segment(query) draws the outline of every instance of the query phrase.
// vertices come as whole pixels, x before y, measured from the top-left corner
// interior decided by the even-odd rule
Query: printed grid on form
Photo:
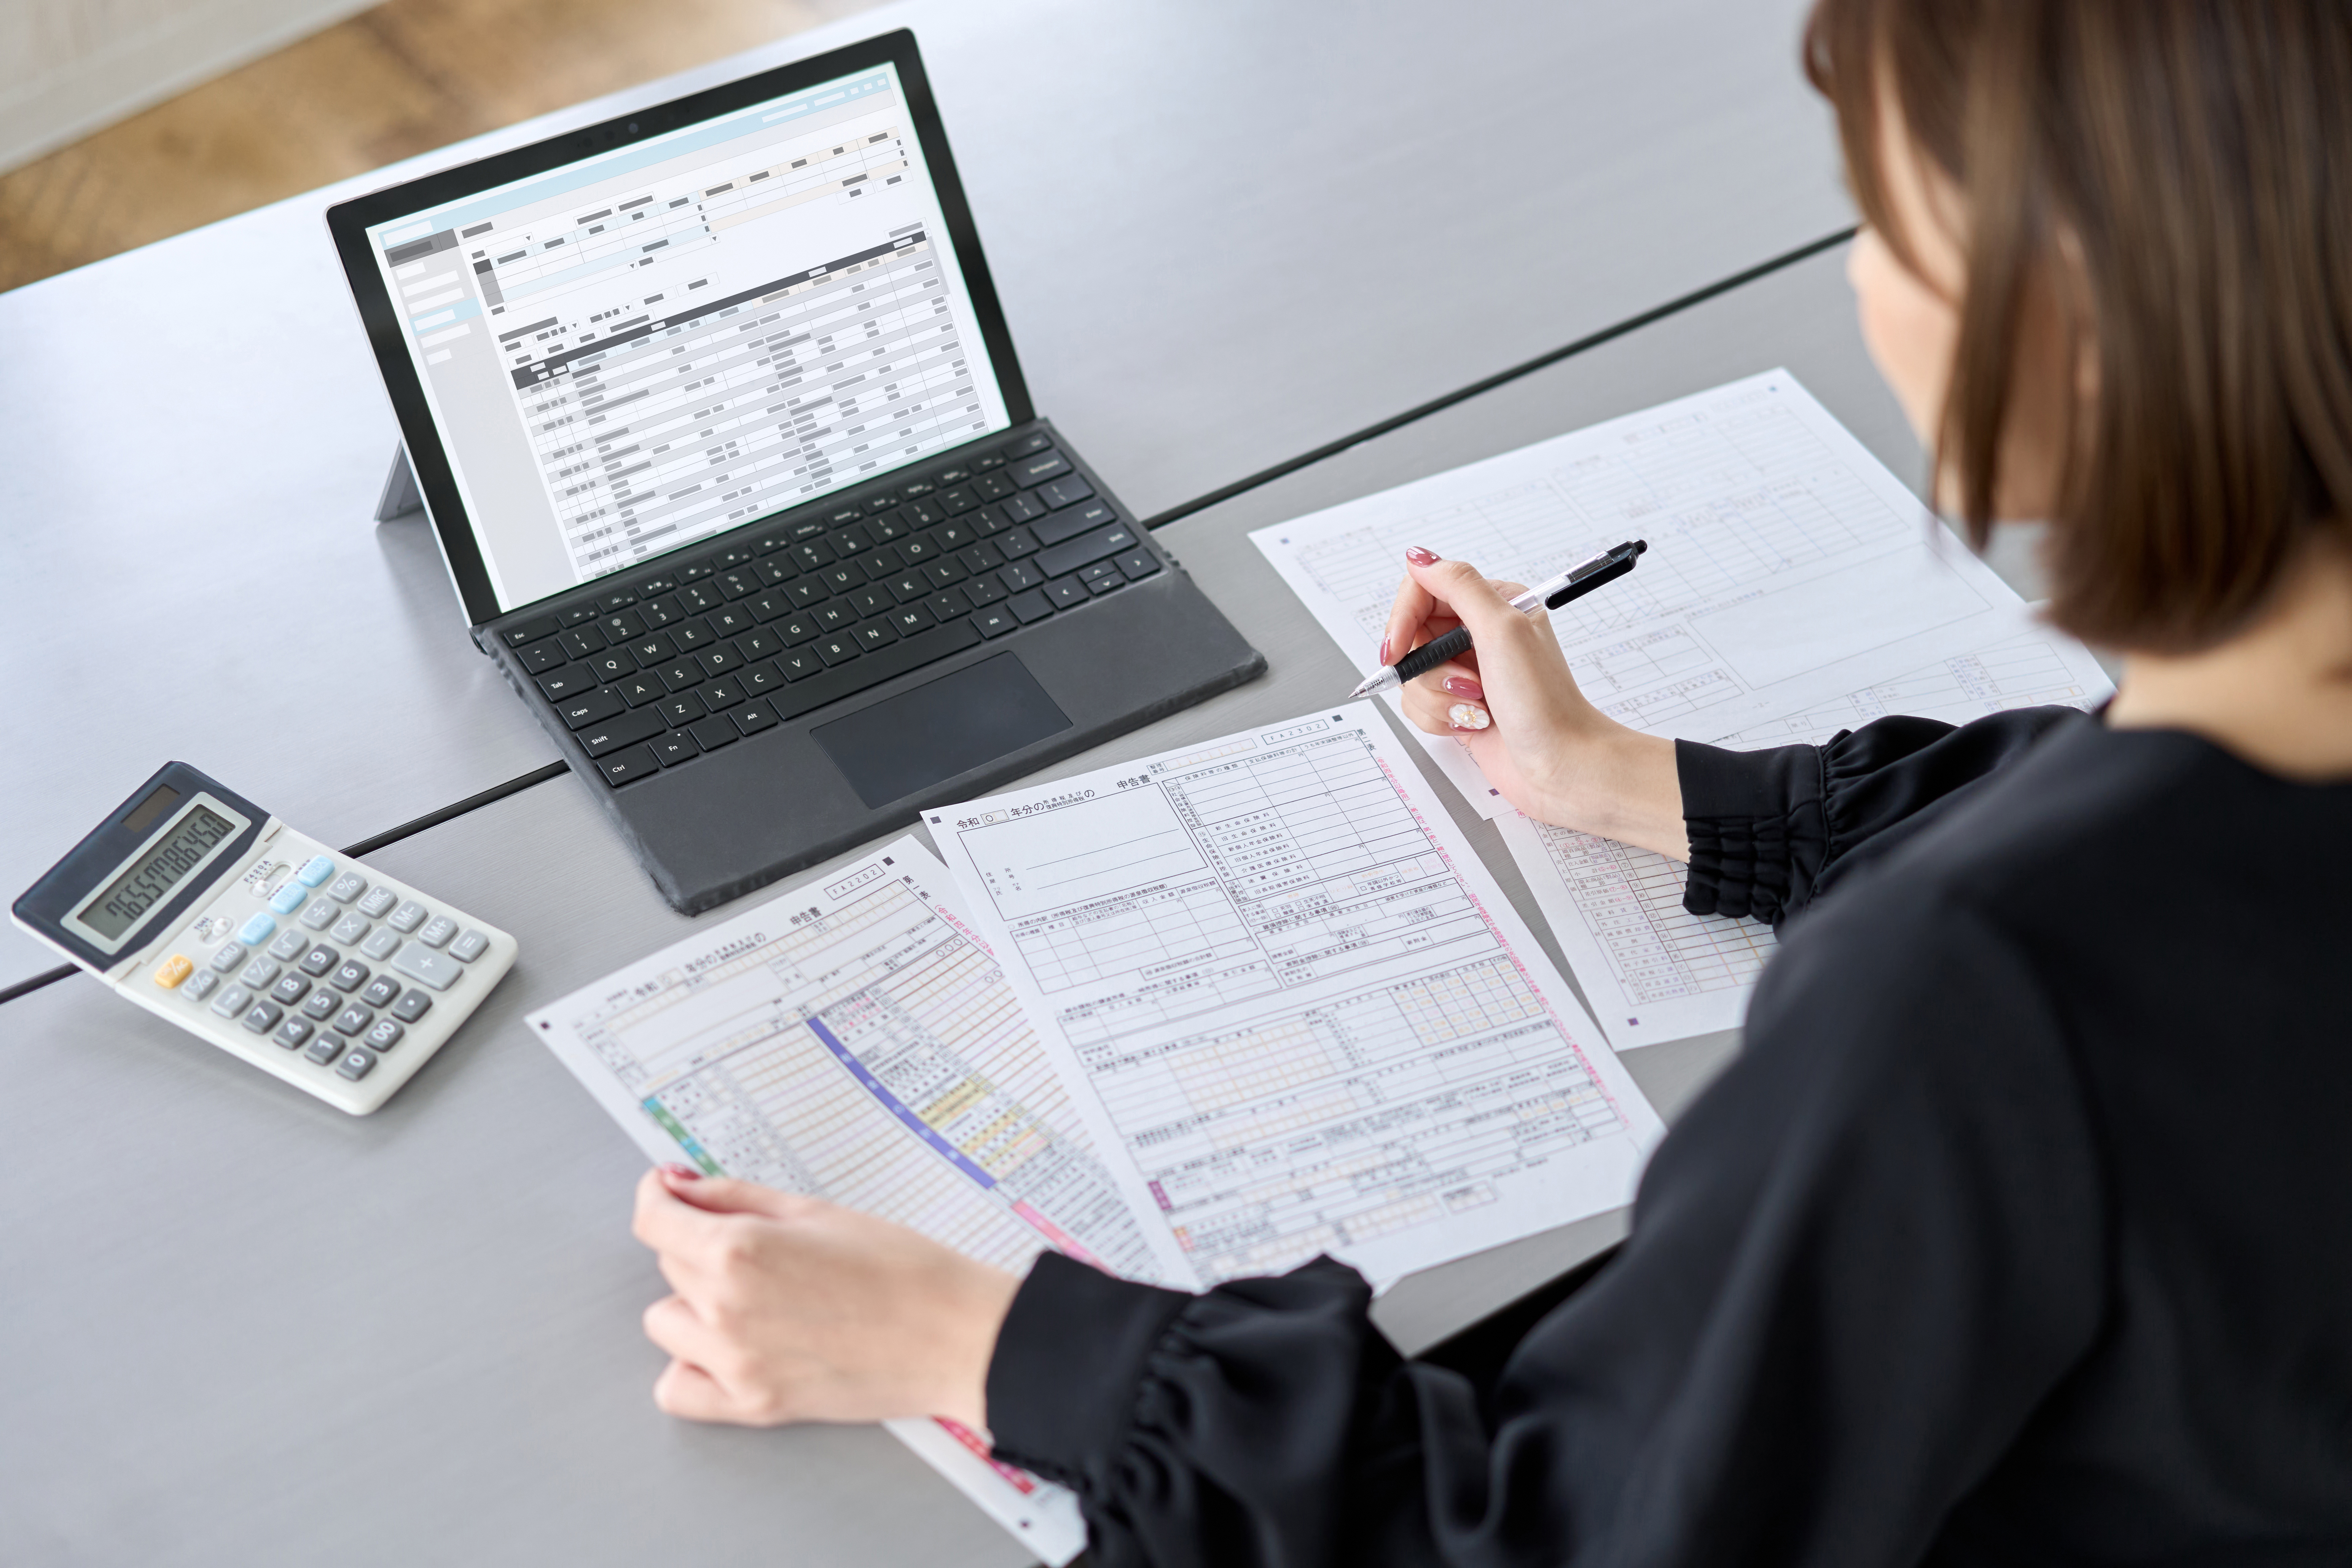
[[[1354,723],[1293,726],[1279,743],[1227,744],[1134,769],[1110,793],[1062,799],[1025,816],[978,808],[950,828],[1017,950],[1168,1229],[1204,1282],[1276,1269],[1495,1204],[1501,1184],[1580,1145],[1628,1131],[1629,1121],[1428,828],[1360,725],[1382,723],[1364,709]]]
[[[1604,1029],[1622,1048],[1735,1026],[1757,974],[1778,943],[1770,927],[1752,919],[1693,915],[1681,907],[1687,867],[1651,851],[1516,816],[1506,823],[1506,841],[1535,889]],[[2095,705],[2112,689],[2078,648],[2053,637],[2029,633],[1726,737],[1719,743],[1739,751],[1797,743],[1823,744],[1835,734],[1893,713],[1963,723],[1990,713],[2042,704]]]
[[[995,961],[971,939],[947,924],[898,876],[877,876],[836,910],[802,911],[796,923],[701,966],[674,969],[581,1021],[581,1037],[655,1121],[704,1168],[826,1198],[893,1219],[1000,1267],[1021,1268],[1047,1242],[1124,1273],[1152,1271],[1132,1217],[1103,1173]],[[909,1159],[910,1140],[936,1157]]]

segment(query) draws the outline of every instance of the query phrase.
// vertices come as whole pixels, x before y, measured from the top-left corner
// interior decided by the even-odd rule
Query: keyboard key
[[[961,585],[961,591],[976,608],[984,607],[1002,601],[1007,597],[1007,590],[992,577],[982,576],[972,579]]]
[[[708,676],[717,676],[739,667],[743,661],[742,656],[730,645],[716,644],[696,653],[692,658]]]
[[[634,589],[624,588],[606,595],[598,601],[599,607],[609,615],[622,610],[636,602],[637,595]]]
[[[247,919],[237,932],[237,942],[247,945],[257,944],[267,941],[278,928],[277,921],[268,913],[256,913]]]
[[[240,985],[231,984],[223,987],[216,997],[211,1002],[211,1012],[225,1018],[239,1016],[253,1003],[253,996],[249,990]]]
[[[1032,589],[1011,596],[1003,606],[1012,611],[1022,624],[1029,624],[1046,617],[1055,612],[1042,589]]]
[[[765,658],[782,650],[783,644],[780,637],[773,631],[763,629],[751,632],[736,638],[733,646],[742,659],[748,661]]]
[[[744,605],[730,605],[722,611],[715,612],[708,617],[709,623],[718,637],[730,637],[751,630],[756,624],[756,619]]]
[[[771,592],[748,602],[756,620],[765,625],[793,614],[797,607],[786,593]]]
[[[583,667],[567,665],[552,673],[537,677],[535,683],[550,702],[558,702],[591,689],[595,684],[590,673]]]
[[[278,889],[268,900],[269,909],[279,914],[289,914],[299,909],[308,899],[308,891],[298,884],[289,882]]]
[[[882,584],[903,572],[906,564],[905,558],[895,546],[884,546],[857,558],[856,564],[868,584]]]
[[[249,961],[238,973],[237,982],[254,991],[264,991],[277,979],[280,971],[280,965],[265,956],[256,956]]]
[[[1008,462],[1007,473],[1024,489],[1031,489],[1072,471],[1066,458],[1056,451],[1046,450]]]
[[[972,483],[972,489],[985,501],[992,502],[1004,500],[1016,492],[1017,488],[1013,481],[1001,472],[991,472],[977,476]]]
[[[604,615],[596,624],[596,628],[609,645],[624,645],[644,636],[648,628],[644,617],[633,608]]]
[[[1089,565],[1080,571],[1079,577],[1093,592],[1099,594],[1112,587],[1124,585],[1125,578],[1110,561],[1101,561]]]
[[[321,987],[313,991],[302,1004],[302,1016],[315,1023],[323,1022],[331,1016],[342,1005],[342,998],[331,989]]]
[[[788,681],[796,681],[821,672],[824,666],[813,648],[803,648],[780,657],[773,664]]]
[[[1129,582],[1139,581],[1157,573],[1161,567],[1156,556],[1147,550],[1139,548],[1114,558],[1116,563]]]
[[[1082,476],[1069,474],[1045,483],[1038,488],[1036,494],[1050,508],[1057,510],[1094,497],[1094,491]]]
[[[247,949],[237,942],[226,942],[208,962],[212,970],[223,974],[230,973],[242,965],[247,955]]]
[[[335,862],[327,856],[320,855],[312,857],[296,874],[296,879],[308,889],[315,889],[331,879],[335,871]]]
[[[1031,528],[1016,526],[992,541],[1008,560],[1019,559],[1036,552],[1039,548],[1039,543]]]
[[[367,890],[369,884],[365,878],[356,871],[347,870],[333,880],[327,889],[327,896],[340,903],[349,904],[358,899]]]
[[[945,587],[960,582],[969,574],[961,563],[950,558],[936,560],[926,564],[922,573],[935,586]]]
[[[656,710],[649,708],[631,710],[618,719],[587,727],[577,733],[582,745],[591,758],[600,758],[621,748],[648,740],[669,727]]]
[[[859,650],[852,635],[836,634],[819,639],[812,647],[828,667],[841,665],[858,657]]]
[[[738,732],[729,720],[722,716],[706,719],[688,728],[688,732],[704,752],[713,751],[730,743],[738,738]]]
[[[972,461],[972,467],[978,471],[986,471],[1002,468],[1005,460],[1003,453],[992,453],[976,457]]]
[[[559,624],[552,616],[541,616],[504,629],[499,635],[509,648],[518,648],[541,638],[554,635],[559,629]]]
[[[299,929],[289,928],[278,934],[267,950],[271,957],[282,963],[291,963],[299,958],[309,944],[310,939]]]
[[[354,959],[347,959],[341,961],[326,980],[329,984],[346,994],[353,992],[365,984],[372,975],[369,967]]]
[[[282,975],[270,989],[269,995],[271,1000],[282,1005],[292,1006],[302,1001],[311,991],[311,983],[299,973],[289,973]]]
[[[1049,577],[1058,576],[1087,564],[1137,548],[1139,542],[1131,528],[1122,522],[1045,549],[1036,557],[1037,567]]]
[[[1055,545],[1094,528],[1116,521],[1116,515],[1108,504],[1097,500],[1046,517],[1029,525],[1032,534],[1045,545]]]
[[[715,714],[745,700],[746,694],[739,681],[730,677],[708,683],[698,689],[698,695],[705,708]]]
[[[320,1033],[305,1049],[303,1053],[306,1058],[322,1066],[333,1060],[344,1050],[344,1042],[338,1037],[331,1033]]]
[[[901,542],[894,547],[905,562],[910,565],[916,565],[936,559],[940,552],[938,545],[927,535],[919,535]]]
[[[823,542],[810,541],[793,546],[788,554],[803,572],[814,573],[835,563],[835,555]]]
[[[715,581],[730,600],[748,598],[761,592],[769,585],[755,569],[740,567],[719,574]]]
[[[367,936],[372,928],[371,924],[354,910],[343,913],[328,932],[330,939],[341,945],[355,946]]]
[[[700,667],[689,658],[664,667],[658,673],[659,678],[668,690],[673,693],[697,687],[706,678]]]
[[[362,955],[373,961],[380,962],[388,957],[397,947],[403,939],[401,933],[385,925],[377,929],[358,945]]]
[[[975,543],[982,537],[979,529],[969,520],[955,520],[930,531],[927,536],[939,550],[946,553],[957,552]]]
[[[1008,498],[1000,504],[1001,511],[1013,524],[1032,521],[1047,514],[1047,510],[1041,500],[1024,492]]]
[[[638,745],[597,759],[597,766],[608,784],[615,787],[636,781],[656,772],[658,764],[650,747]]]
[[[660,598],[645,601],[638,606],[638,612],[645,621],[648,630],[656,630],[673,624],[683,616],[686,612],[674,596],[666,595]]]
[[[877,537],[862,522],[844,527],[828,535],[824,542],[837,562],[846,560],[872,548]]]
[[[820,636],[843,632],[861,617],[856,616],[845,601],[835,600],[819,605],[810,613],[819,627]]]
[[[818,574],[818,578],[832,594],[845,594],[864,584],[868,580],[861,568],[853,563],[843,563],[826,568]]]
[[[345,1006],[332,1020],[332,1028],[347,1036],[356,1036],[371,1026],[374,1020],[373,1011],[355,1002]]]
[[[242,1016],[240,1022],[247,1030],[257,1035],[265,1035],[277,1026],[285,1015],[282,1007],[272,1002],[261,1001],[252,1005]]]
[[[378,973],[368,982],[366,985],[358,994],[358,1000],[367,1006],[380,1008],[387,1005],[400,994],[404,985],[397,978],[386,973]]]
[[[863,526],[879,546],[913,531],[918,525],[901,509],[869,519]]]
[[[936,487],[928,479],[917,479],[901,485],[898,493],[902,500],[912,500],[933,492]]]
[[[388,1050],[396,1046],[404,1034],[404,1028],[399,1022],[390,1018],[381,1018],[372,1025],[361,1037],[362,1045],[379,1052]]]
[[[591,604],[576,605],[556,612],[556,617],[561,625],[566,628],[579,626],[593,621],[600,613],[596,605]]]
[[[454,959],[413,941],[404,944],[392,960],[392,966],[436,991],[445,991],[464,973],[462,966]]]
[[[325,930],[340,919],[343,911],[329,900],[319,900],[310,903],[299,917],[300,926],[313,931]]]
[[[635,708],[659,700],[667,694],[667,689],[656,672],[635,675],[609,689],[620,694],[628,706]]]
[[[416,940],[430,947],[440,948],[454,937],[458,928],[455,921],[442,914],[427,921],[416,933]]]
[[[353,1047],[343,1052],[335,1068],[337,1074],[349,1080],[356,1081],[364,1078],[375,1065],[376,1058],[365,1048]]]
[[[656,709],[671,728],[682,726],[706,715],[707,711],[699,697],[690,690],[664,700]]]
[[[680,589],[677,597],[682,606],[691,614],[718,609],[726,603],[725,594],[714,584],[707,583],[693,583]]]
[[[220,984],[220,976],[208,969],[195,972],[185,983],[182,994],[189,999],[200,1001],[210,994]]]
[[[762,701],[752,701],[734,710],[729,716],[738,730],[747,737],[774,726],[777,722],[769,703]]]
[[[298,1017],[292,1017],[285,1020],[272,1037],[275,1043],[287,1049],[299,1048],[314,1031],[314,1025]]]
[[[709,576],[715,569],[709,561],[698,561],[679,565],[675,574],[680,584],[691,584]],[[680,597],[684,599],[684,591],[681,587]]]
[[[852,634],[862,652],[876,651],[898,639],[896,630],[887,619],[877,619],[861,623],[854,628]]]
[[[465,963],[470,963],[480,956],[489,947],[490,940],[488,935],[478,930],[468,929],[450,943],[447,952]]]
[[[630,641],[626,650],[641,670],[656,668],[676,658],[678,651],[673,638],[663,633],[656,633]]]
[[[297,963],[297,967],[304,973],[314,978],[325,975],[341,961],[341,955],[334,948],[320,943],[310,948]]]
[[[933,618],[929,611],[919,604],[910,604],[899,607],[892,612],[887,618],[903,638],[933,625]]]
[[[1086,585],[1073,575],[1049,582],[1045,590],[1050,601],[1064,610],[1087,603],[1091,595]]]
[[[602,683],[612,683],[626,679],[637,671],[635,660],[624,651],[608,651],[593,656],[583,663],[587,671]]]
[[[565,664],[569,657],[566,651],[554,642],[536,643],[519,651],[518,659],[528,674],[540,675],[554,671]]]
[[[717,637],[706,617],[698,616],[692,619],[680,622],[667,633],[681,653],[689,653],[698,648],[709,646]]]
[[[923,528],[938,523],[947,515],[935,498],[926,498],[901,508],[898,514],[913,528]]]
[[[1017,562],[1007,565],[996,574],[997,578],[1009,592],[1018,593],[1029,589],[1041,587],[1046,580],[1045,575],[1028,563]]]
[[[898,497],[887,494],[869,498],[863,503],[868,514],[889,510],[898,504]]]
[[[940,510],[952,518],[975,509],[981,504],[981,499],[967,484],[942,491],[937,499]]]
[[[1041,429],[1028,433],[999,448],[999,456],[1009,464],[1021,458],[1044,450],[1052,445],[1051,432]]]
[[[604,639],[593,626],[584,625],[563,631],[555,640],[572,658],[584,658],[603,650],[605,646]]]
[[[994,547],[984,541],[972,544],[958,552],[956,559],[974,574],[992,571],[1004,564],[1005,557]]]
[[[699,748],[689,733],[682,730],[674,730],[658,738],[650,744],[657,763],[665,767],[677,765],[699,754]]]
[[[558,712],[568,728],[576,731],[587,725],[626,712],[626,704],[616,691],[600,688],[583,696],[558,705]]]
[[[409,900],[404,901],[390,916],[387,922],[392,929],[404,935],[413,932],[430,916],[430,910],[417,900]]]
[[[772,662],[764,661],[748,666],[729,679],[739,681],[748,695],[755,696],[772,689],[783,683],[784,678]]]
[[[1016,628],[1020,622],[1007,608],[997,606],[977,612],[971,618],[971,624],[985,637],[992,637],[1003,635]]]
[[[357,906],[362,913],[372,919],[379,919],[391,910],[398,901],[398,896],[393,889],[378,887],[362,897]]]
[[[394,1016],[405,1023],[413,1024],[420,1019],[430,1010],[433,998],[422,989],[411,988],[393,1004],[390,1010]]]

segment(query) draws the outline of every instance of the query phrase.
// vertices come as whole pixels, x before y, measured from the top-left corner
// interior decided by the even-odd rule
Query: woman
[[[1363,1282],[1332,1261],[1192,1296],[1120,1282],[1050,1255],[1017,1281],[868,1218],[736,1184],[649,1176],[637,1222],[678,1293],[648,1312],[648,1331],[677,1358],[656,1396],[680,1415],[745,1422],[940,1414],[992,1429],[999,1452],[1078,1489],[1105,1563],[2265,1563],[2352,1562],[2352,9],[2329,0],[1820,0],[1806,39],[1809,72],[1834,105],[1864,226],[1850,267],[1872,353],[1937,458],[1939,494],[1982,541],[1996,518],[2049,518],[2053,620],[2126,656],[2118,695],[2100,715],[2030,710],[1958,727],[1894,718],[1817,747],[1736,754],[1624,731],[1581,699],[1553,640],[1468,565],[1413,553],[1390,629],[1391,651],[1466,621],[1478,654],[1421,682],[1407,709],[1423,729],[1461,731],[1508,798],[1528,813],[1690,859],[1690,905],[1789,922],[1749,1012],[1745,1054],[1672,1131],[1645,1173],[1630,1239],[1587,1283],[1500,1321],[1505,1348],[1402,1363],[1368,1324]]]

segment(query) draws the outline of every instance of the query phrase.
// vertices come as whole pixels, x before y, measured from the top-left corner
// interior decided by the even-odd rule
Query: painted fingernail
[[[1404,553],[1408,561],[1414,564],[1424,566],[1434,563],[1441,559],[1436,553],[1423,547],[1416,545],[1407,548]]]
[[[1475,700],[1483,699],[1483,688],[1475,681],[1466,678],[1450,677],[1442,683],[1444,689],[1449,695]]]
[[[667,1175],[682,1181],[693,1181],[701,1179],[702,1172],[681,1163],[671,1163],[661,1165],[660,1169]]]
[[[1490,726],[1490,717],[1483,707],[1468,702],[1457,702],[1451,705],[1448,710],[1449,721],[1455,729],[1469,731],[1483,731]]]
[[[1379,654],[1377,663],[1385,666],[1391,662],[1390,655],[1391,639],[1384,637],[1380,646]]]

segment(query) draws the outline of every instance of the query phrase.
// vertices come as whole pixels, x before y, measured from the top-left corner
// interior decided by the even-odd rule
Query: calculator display
[[[213,847],[240,832],[239,826],[200,804],[187,811],[158,842],[111,884],[77,911],[74,920],[110,943],[123,934],[152,907],[163,900],[188,872],[203,863]]]

